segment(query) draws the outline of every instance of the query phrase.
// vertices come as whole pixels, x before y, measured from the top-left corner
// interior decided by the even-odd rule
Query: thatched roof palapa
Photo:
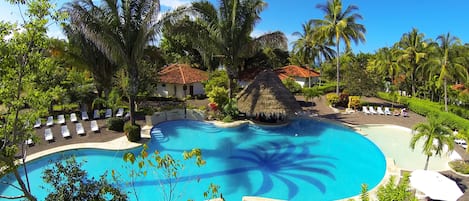
[[[258,114],[281,114],[287,116],[293,116],[297,112],[301,111],[301,107],[293,95],[283,84],[277,75],[271,70],[265,70],[257,75],[253,81],[243,90],[238,95],[238,107],[239,111],[245,113],[249,116],[254,116]]]

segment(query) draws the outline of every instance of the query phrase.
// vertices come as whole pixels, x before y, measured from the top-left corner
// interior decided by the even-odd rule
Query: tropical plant
[[[82,169],[84,162],[77,162],[73,156],[62,161],[62,160],[55,162],[53,167],[45,169],[42,177],[45,183],[49,184],[53,188],[45,198],[46,201],[69,200],[89,200],[102,201],[106,200],[121,201],[127,200],[127,194],[120,189],[109,183],[106,178],[106,173],[100,176],[98,180],[93,177],[89,178],[86,171]]]
[[[337,72],[336,76],[337,80],[336,87],[336,94],[339,95],[340,69],[340,64],[339,60],[340,56],[340,40],[344,41],[347,50],[351,49],[351,41],[353,41],[357,44],[365,41],[365,35],[366,30],[364,25],[358,23],[355,21],[362,19],[361,15],[354,12],[358,10],[358,7],[353,5],[347,6],[346,10],[342,10],[343,7],[342,0],[327,0],[326,4],[318,4],[316,7],[325,13],[323,19],[313,19],[312,21],[316,27],[316,34],[318,34],[319,38],[325,38],[329,41],[335,43],[336,49],[336,68]]]
[[[423,154],[427,156],[425,165],[424,170],[428,169],[429,158],[433,155],[441,156],[444,150],[448,151],[452,151],[454,148],[454,137],[451,130],[447,127],[442,124],[442,120],[430,114],[427,118],[429,123],[420,123],[415,125],[413,129],[414,133],[411,139],[410,143],[410,147],[413,151],[416,146],[418,141],[423,140],[422,150]]]
[[[268,33],[255,38],[250,37],[256,23],[260,20],[260,13],[264,10],[266,3],[261,0],[219,0],[219,8],[208,1],[193,2],[190,6],[180,8],[174,11],[172,15],[176,20],[171,21],[185,20],[185,23],[174,23],[170,33],[183,35],[190,40],[192,45],[199,51],[206,66],[214,66],[215,58],[220,59],[228,74],[228,90],[229,98],[233,98],[234,81],[243,64],[243,59],[248,58],[256,53],[264,47],[287,49],[286,38],[283,33],[279,32]]]
[[[386,184],[379,187],[377,193],[378,200],[381,201],[397,200],[402,201],[416,201],[418,200],[410,190],[409,192],[410,185],[409,174],[405,173],[402,178],[397,184],[396,182],[396,178],[395,176],[391,176],[389,180]]]
[[[295,81],[296,80],[290,77],[287,78],[283,80],[282,81],[283,85],[292,93],[296,93],[300,92],[302,88],[300,84]]]
[[[210,103],[217,103],[215,104],[219,107],[217,108],[223,109],[223,107],[227,104],[230,99],[228,96],[228,92],[225,88],[216,86],[212,88],[212,90],[207,93],[208,98]]]
[[[144,55],[144,51],[148,44],[159,31],[160,23],[158,19],[160,11],[160,1],[140,0],[135,1],[131,0],[123,0],[117,1],[107,0],[103,1],[101,6],[95,5],[93,1],[87,0],[82,0],[68,4],[67,12],[70,16],[70,23],[72,27],[84,35],[86,39],[92,41],[96,46],[102,52],[112,61],[125,67],[129,77],[129,94],[130,122],[135,126],[135,106],[139,83],[139,70],[142,64],[140,61]]]
[[[311,105],[312,104],[314,103],[312,102],[314,98],[319,97],[323,94],[322,93],[319,89],[320,88],[316,86],[314,87],[308,88],[304,88],[302,89],[303,95],[304,96],[306,101],[311,101]]]

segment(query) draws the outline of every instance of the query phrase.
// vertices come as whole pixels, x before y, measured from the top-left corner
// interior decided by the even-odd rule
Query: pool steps
[[[159,142],[164,141],[166,138],[162,131],[158,128],[153,128],[150,133],[151,135],[151,139],[154,140],[158,141]]]

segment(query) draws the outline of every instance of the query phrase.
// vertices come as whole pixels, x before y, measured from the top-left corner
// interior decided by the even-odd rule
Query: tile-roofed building
[[[204,71],[191,67],[187,64],[172,64],[168,66],[163,68],[158,74],[159,83],[157,85],[157,95],[165,97],[172,97],[183,98],[187,96],[201,95],[205,94],[204,88],[201,82],[208,81],[208,73]]]

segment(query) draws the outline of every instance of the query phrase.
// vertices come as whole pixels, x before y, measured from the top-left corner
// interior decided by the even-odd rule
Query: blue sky
[[[390,46],[399,41],[402,35],[416,28],[428,38],[434,39],[439,35],[449,32],[453,35],[460,38],[463,43],[469,43],[469,16],[466,14],[469,10],[469,1],[465,0],[449,0],[445,1],[437,0],[390,0],[386,1],[364,0],[343,0],[343,4],[346,6],[353,4],[359,7],[358,13],[362,15],[364,19],[357,22],[364,25],[367,30],[366,35],[366,42],[353,47],[354,52],[365,52],[372,53],[381,47]],[[254,36],[273,31],[283,31],[291,43],[296,39],[291,33],[302,30],[301,25],[311,19],[323,18],[323,13],[315,7],[318,4],[324,4],[327,0],[293,0],[289,1],[281,0],[265,0],[269,6],[261,13],[262,20],[257,25],[253,34]],[[10,5],[4,1],[0,0],[0,19],[5,20],[14,21],[19,18],[18,12],[18,8]],[[160,0],[164,10],[167,10],[189,2],[191,0]],[[49,31],[49,35],[57,37],[63,37],[61,30],[52,24]],[[68,0],[55,0],[59,7]]]

